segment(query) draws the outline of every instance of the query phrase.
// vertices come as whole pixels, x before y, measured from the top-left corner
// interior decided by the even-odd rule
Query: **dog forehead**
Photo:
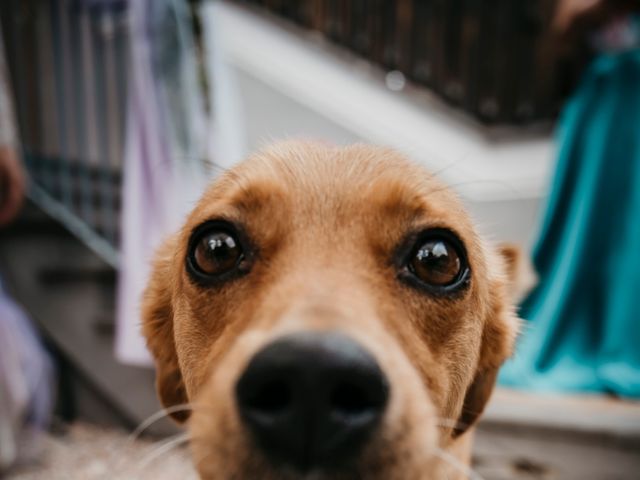
[[[442,220],[467,221],[466,213],[456,196],[424,168],[409,161],[402,155],[390,149],[365,145],[341,147],[309,142],[286,142],[276,144],[252,156],[225,174],[204,196],[201,210],[213,210],[209,215],[215,215],[215,208],[223,204],[242,214],[254,215],[262,211],[273,214],[275,208],[282,214],[307,218],[364,215],[385,215],[402,221],[422,216]]]

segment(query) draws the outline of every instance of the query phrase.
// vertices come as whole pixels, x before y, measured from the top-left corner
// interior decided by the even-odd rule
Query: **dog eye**
[[[228,232],[219,230],[214,230],[205,233],[195,242],[192,253],[192,262],[199,272],[209,276],[217,276],[230,271],[237,267],[243,256],[243,252],[239,242],[235,236]]]
[[[456,247],[447,239],[438,237],[434,237],[426,240],[420,245],[410,259],[408,266],[410,271],[421,280],[427,284],[432,286],[441,287],[453,285],[460,279],[463,272],[463,264],[461,255]]]

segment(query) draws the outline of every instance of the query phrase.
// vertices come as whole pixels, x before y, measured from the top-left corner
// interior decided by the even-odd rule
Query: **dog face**
[[[160,250],[143,302],[143,330],[156,361],[158,393],[165,407],[192,402],[193,412],[173,414],[180,421],[188,420],[194,458],[202,478],[339,478],[454,478],[456,470],[440,459],[443,450],[467,462],[463,451],[470,435],[464,433],[480,414],[492,390],[498,368],[511,352],[518,323],[508,300],[509,273],[514,271],[514,250],[505,250],[509,262],[482,241],[458,199],[431,175],[391,150],[364,146],[338,147],[306,143],[283,143],[262,151],[223,175],[207,190],[179,233],[167,240]]]

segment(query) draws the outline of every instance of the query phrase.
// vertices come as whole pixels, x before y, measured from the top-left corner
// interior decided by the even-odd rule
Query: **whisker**
[[[475,179],[473,180],[467,180],[445,185],[427,192],[426,196],[442,191],[448,190],[452,190],[460,193],[457,187],[461,187],[473,185],[497,185],[513,193],[517,200],[524,200],[525,198],[522,192],[507,182],[501,180],[483,179]]]
[[[150,416],[140,424],[138,426],[129,436],[124,446],[129,446],[146,430],[155,423],[164,418],[174,413],[199,409],[213,408],[210,406],[191,403],[184,403],[165,408],[155,413]]]
[[[459,166],[462,162],[466,160],[467,154],[465,154],[460,156],[457,160],[453,160],[436,170],[431,172],[432,178],[438,178],[444,173],[452,168]]]
[[[463,429],[469,426],[464,423],[457,420],[453,419],[438,417],[434,417],[435,423],[436,421],[436,426],[446,428],[459,429]]]
[[[160,420],[174,413],[199,409],[213,408],[213,407],[206,405],[190,403],[184,403],[165,408],[154,413],[137,426],[135,430],[129,435],[120,450],[125,453],[125,455],[119,455],[120,461],[117,461],[113,471],[118,471],[121,469],[126,469],[126,453],[132,449],[136,441],[142,434],[147,429]]]
[[[143,457],[133,468],[133,472],[139,472],[161,456],[171,451],[177,447],[186,443],[191,439],[190,433],[186,432],[184,433],[178,434],[163,442],[158,446],[154,448]]]
[[[434,455],[443,461],[468,477],[468,480],[484,480],[482,476],[481,476],[472,469],[447,452],[439,448],[434,446],[432,452]]]

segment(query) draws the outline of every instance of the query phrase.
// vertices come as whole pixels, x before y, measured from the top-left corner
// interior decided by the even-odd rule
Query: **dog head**
[[[445,450],[457,455],[493,390],[498,369],[511,352],[519,323],[508,298],[515,259],[514,249],[495,250],[481,239],[457,197],[426,171],[391,150],[360,145],[342,148],[319,144],[289,142],[273,146],[225,173],[209,188],[177,234],[167,240],[159,252],[143,303],[143,329],[157,366],[157,390],[165,407],[190,402],[194,410],[173,415],[179,421],[189,423],[195,464],[203,478],[298,478],[305,473],[317,478],[437,478],[447,467],[438,454]]]

